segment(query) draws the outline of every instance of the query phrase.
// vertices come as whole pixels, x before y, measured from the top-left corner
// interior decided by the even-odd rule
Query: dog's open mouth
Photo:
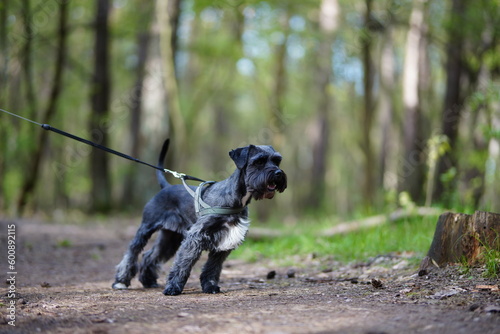
[[[270,192],[274,192],[276,189],[276,184],[272,183],[271,183],[267,185],[267,191]]]
[[[275,183],[271,183],[267,185],[267,188],[265,193],[263,197],[268,199],[272,199],[274,197],[275,191],[277,188],[276,184]]]

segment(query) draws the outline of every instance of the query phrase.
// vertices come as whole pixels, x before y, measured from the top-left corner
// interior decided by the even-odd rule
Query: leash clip
[[[175,171],[170,170],[168,169],[164,169],[164,172],[172,174],[175,178],[182,179],[183,179],[187,176],[186,174]]]

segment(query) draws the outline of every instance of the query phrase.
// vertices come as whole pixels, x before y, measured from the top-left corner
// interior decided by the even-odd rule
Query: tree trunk
[[[90,133],[93,141],[108,147],[108,139],[107,126],[110,104],[109,46],[109,35],[108,20],[110,9],[110,5],[109,0],[96,0],[97,9],[96,13],[95,30],[94,61],[94,72],[91,85],[91,112],[89,126]],[[91,194],[91,210],[95,212],[108,212],[111,208],[111,183],[109,169],[108,153],[97,149],[93,149],[90,154]]]
[[[130,121],[130,130],[131,156],[136,157],[140,156],[140,150],[142,142],[141,133],[142,96],[143,88],[143,84],[145,76],[145,68],[148,55],[149,46],[151,37],[150,33],[146,31],[138,34],[137,40],[137,52],[138,58],[137,71],[137,75],[135,83],[131,93],[132,98],[130,106],[130,112],[131,116]],[[125,206],[136,202],[138,193],[136,190],[138,185],[136,181],[137,175],[138,165],[130,165],[128,174],[125,180],[124,188],[121,201],[123,206]]]
[[[176,0],[171,0],[167,1],[157,1],[156,6],[157,22],[159,27],[160,53],[162,60],[162,77],[165,87],[167,111],[170,121],[169,137],[173,139],[174,144],[172,150],[178,165],[182,165],[184,160],[183,155],[177,153],[175,146],[183,150],[187,149],[187,132],[185,119],[182,113],[179,98],[178,83],[175,74],[175,51],[173,48],[172,35],[177,32],[173,30],[171,18],[170,18],[168,9],[170,1],[178,1]]]
[[[496,136],[491,136],[488,143],[488,156],[485,168],[485,181],[486,187],[483,200],[484,206],[492,208],[498,208],[500,205],[500,167],[499,169],[500,161],[500,139]],[[496,102],[496,111],[493,107],[490,123],[491,121],[490,130],[493,133],[500,133],[500,103]]]
[[[0,105],[5,106],[6,96],[7,89],[6,88],[8,64],[8,57],[9,59],[8,48],[9,48],[7,36],[8,4],[8,0],[1,0],[0,3],[0,50],[3,50],[0,54],[0,82],[4,83],[0,88]]]
[[[461,86],[463,74],[463,60],[464,30],[467,25],[464,21],[465,4],[466,0],[453,0],[451,14],[451,20],[449,28],[449,39],[447,49],[447,59],[446,71],[447,77],[444,103],[441,124],[441,128],[442,134],[448,138],[450,149],[439,160],[437,166],[436,180],[433,198],[446,206],[450,204],[450,199],[444,196],[447,192],[449,195],[454,188],[454,176],[445,181],[441,176],[450,171],[451,168],[457,169],[457,160],[456,153],[457,147],[458,129],[463,101],[461,90]]]
[[[226,37],[232,46],[230,53],[231,57],[220,55],[211,58],[216,65],[213,66],[212,71],[217,72],[219,87],[212,87],[213,91],[208,94],[214,94],[213,103],[213,129],[220,143],[228,141],[232,130],[234,112],[237,108],[235,103],[237,99],[237,94],[234,88],[232,77],[233,69],[237,59],[243,56],[242,38],[242,34],[244,23],[244,17],[242,14],[242,9],[236,6],[222,19],[220,23],[229,33]],[[227,172],[227,152],[221,151],[212,147],[209,143],[204,143],[209,145],[203,149],[207,151],[206,161],[210,161],[210,164],[215,171]],[[201,113],[193,108],[199,108],[197,104],[193,105],[189,123],[194,124]],[[260,218],[264,219],[268,210],[266,206],[258,206],[255,210]],[[220,178],[224,178],[229,175],[220,175]],[[205,94],[201,94],[206,100],[207,98]],[[189,136],[193,135],[191,130]]]
[[[425,4],[426,0],[414,0],[412,12],[410,17],[409,30],[407,35],[404,66],[403,80],[404,127],[403,136],[404,151],[398,173],[399,179],[399,192],[407,191],[414,202],[422,202],[423,198],[423,188],[425,173],[425,161],[424,150],[426,146],[422,134],[422,117],[421,112],[419,71],[423,62],[421,48],[424,44],[422,42],[424,32],[425,16]]]
[[[467,77],[470,83],[469,92],[473,92],[471,98],[480,94],[484,96],[484,102],[471,107],[470,117],[467,123],[469,137],[473,145],[472,150],[475,154],[483,154],[488,156],[485,166],[469,161],[463,170],[463,181],[459,192],[472,203],[472,207],[495,208],[500,206],[499,188],[500,184],[500,171],[498,167],[499,162],[500,142],[497,135],[486,136],[481,122],[484,116],[488,121],[489,133],[496,134],[500,129],[500,103],[499,99],[491,97],[496,96],[498,90],[494,86],[499,73],[491,63],[486,60],[488,51],[497,46],[497,42],[500,37],[500,31],[494,28],[495,22],[487,22],[483,28],[478,54],[480,68],[474,68],[468,67]],[[481,7],[485,5],[481,3]]]
[[[376,171],[374,161],[374,154],[371,139],[371,132],[373,124],[374,114],[373,88],[374,76],[374,71],[372,57],[372,48],[373,36],[370,32],[372,21],[372,0],[366,0],[366,8],[364,20],[364,33],[362,37],[362,55],[364,79],[364,102],[362,118],[362,137],[361,146],[364,158],[363,173],[364,177],[363,184],[363,198],[365,210],[369,210],[374,203],[375,193],[375,179]]]
[[[462,171],[462,178],[458,192],[461,194],[461,198],[474,207],[489,208],[497,208],[500,203],[497,190],[499,186],[497,172],[497,161],[494,156],[498,151],[498,140],[495,135],[487,138],[484,131],[483,118],[487,119],[490,134],[500,130],[500,110],[495,100],[490,103],[483,103],[476,106],[471,106],[470,112],[471,116],[467,122],[467,135],[471,144],[470,153],[487,156],[485,164],[478,164],[478,160],[466,159]],[[488,97],[488,87],[495,80],[490,77],[490,71],[487,64],[483,63],[480,67],[477,76],[477,82],[471,83],[476,92],[472,95],[483,94]],[[481,201],[485,199],[489,197],[485,202],[481,207]],[[485,45],[488,42],[483,39]],[[485,179],[488,172],[488,180]]]
[[[433,240],[426,257],[422,262],[420,269],[425,271],[433,264],[440,267],[445,266],[450,263],[466,263],[469,265],[474,265],[480,263],[484,263],[485,257],[490,250],[500,251],[500,240],[498,236],[500,232],[500,214],[477,211],[472,215],[449,212],[441,215],[438,220]]]
[[[22,8],[24,24],[24,41],[25,43],[23,49],[23,70],[26,87],[26,98],[29,108],[29,117],[33,119],[36,118],[38,109],[37,96],[35,93],[35,85],[33,75],[33,52],[32,48],[34,33],[33,29],[32,14],[30,0],[23,0],[22,4]]]
[[[173,55],[174,70],[176,74],[176,78],[178,78],[176,63],[176,56],[178,48],[178,35],[177,33],[179,25],[180,20],[181,6],[181,0],[168,0],[168,7],[167,12],[168,10],[169,21],[172,33],[171,34],[171,47]]]
[[[395,60],[392,29],[389,24],[386,29],[385,38],[380,65],[380,80],[381,84],[380,97],[380,113],[381,135],[382,138],[379,162],[379,172],[378,183],[382,185],[386,185],[386,171],[388,168],[388,164],[396,155],[390,153],[394,151],[394,149],[392,142],[393,133],[392,128],[394,113],[394,104],[392,96],[395,84]],[[395,181],[387,180],[392,183]],[[389,186],[393,186],[391,183]]]
[[[0,106],[6,106],[3,108],[7,108],[6,104],[7,100],[7,80],[8,60],[9,54],[8,56],[7,28],[8,0],[0,0],[0,50],[3,50],[0,54],[0,82],[4,83],[0,86]],[[6,202],[4,194],[4,182],[6,171],[6,166],[5,159],[0,159],[0,213],[6,206]],[[3,121],[0,125],[0,152],[7,152],[7,137],[8,135],[6,126]]]
[[[332,46],[338,25],[338,19],[340,12],[340,8],[337,0],[322,0],[320,9],[319,18],[320,42],[316,58],[317,60],[315,71],[315,90],[317,95],[316,115],[311,133],[312,161],[310,187],[306,202],[310,208],[318,208],[322,206],[326,187],[326,179],[329,135],[330,131],[330,118],[329,116],[332,112],[332,103],[329,89],[332,79]]]
[[[67,52],[66,48],[67,42],[67,36],[68,2],[62,0],[59,4],[59,17],[57,51],[54,68],[54,72],[51,91],[47,107],[44,114],[42,123],[46,124],[49,123],[56,111],[62,87],[62,76]],[[34,191],[37,183],[43,157],[43,153],[46,148],[48,135],[48,131],[40,131],[39,134],[37,150],[34,153],[29,169],[23,182],[20,196],[18,200],[17,207],[18,214],[22,215],[29,198]]]
[[[275,59],[275,70],[273,91],[270,98],[271,100],[271,112],[270,123],[273,128],[274,134],[273,138],[274,142],[272,144],[277,147],[281,146],[283,139],[282,133],[285,127],[283,109],[283,103],[286,91],[286,87],[287,75],[286,71],[287,53],[287,42],[290,28],[289,23],[290,16],[288,7],[278,21],[282,22],[281,26],[284,36],[282,41],[276,46]]]

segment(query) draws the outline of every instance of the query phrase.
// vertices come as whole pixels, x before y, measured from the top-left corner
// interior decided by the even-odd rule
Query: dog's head
[[[229,154],[239,170],[243,171],[247,191],[252,193],[252,197],[257,200],[266,198],[270,199],[274,197],[276,191],[283,192],[287,186],[287,177],[284,171],[279,168],[282,158],[281,154],[275,151],[273,147],[269,146],[260,146],[251,145],[244,147],[232,150]]]

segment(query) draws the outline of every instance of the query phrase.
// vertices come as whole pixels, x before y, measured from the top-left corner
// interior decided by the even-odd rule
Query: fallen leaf
[[[375,288],[381,288],[383,287],[383,283],[380,280],[376,279],[372,279],[371,281],[371,285]]]

